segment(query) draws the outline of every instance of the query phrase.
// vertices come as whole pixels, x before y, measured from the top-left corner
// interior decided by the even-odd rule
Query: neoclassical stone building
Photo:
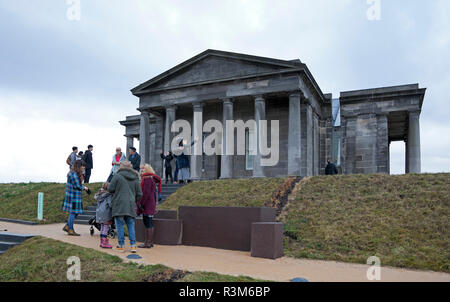
[[[260,164],[261,156],[251,156],[249,139],[250,133],[246,132],[246,154],[230,156],[212,155],[191,156],[191,175],[193,179],[206,179],[281,176],[291,175],[306,176],[324,174],[327,159],[332,159],[339,164],[342,173],[389,173],[389,146],[392,141],[406,141],[406,172],[421,172],[420,151],[420,132],[419,119],[425,92],[418,84],[343,92],[334,100],[331,94],[324,94],[306,65],[299,60],[282,60],[214,50],[206,51],[180,64],[131,90],[139,99],[140,115],[130,116],[120,123],[126,127],[127,149],[133,145],[134,138],[139,140],[139,152],[146,163],[150,163],[160,175],[164,171],[159,152],[169,150],[171,141],[175,134],[170,131],[172,123],[179,119],[187,120],[192,124],[196,122],[193,118],[195,112],[202,112],[204,121],[214,119],[222,121],[231,120],[279,120],[280,156],[278,165],[263,168]],[[227,132],[224,126],[223,135]]]

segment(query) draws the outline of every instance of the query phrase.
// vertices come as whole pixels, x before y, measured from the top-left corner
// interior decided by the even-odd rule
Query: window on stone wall
[[[255,150],[256,145],[255,140],[254,130],[251,130],[247,128],[245,134],[245,160],[246,170],[248,171],[252,171],[253,169],[254,158]]]
[[[341,164],[341,132],[340,128],[341,124],[340,113],[340,100],[338,99],[333,99],[332,102],[332,132],[333,130],[332,137],[332,161],[338,166],[342,165]]]

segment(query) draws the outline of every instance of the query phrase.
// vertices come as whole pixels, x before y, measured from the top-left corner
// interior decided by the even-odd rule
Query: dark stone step
[[[162,190],[161,194],[168,194],[169,195],[174,193],[178,191],[176,190],[170,191],[166,191]]]
[[[0,233],[0,254],[2,254],[7,250],[22,243],[26,240],[31,238],[35,236],[31,235],[15,234],[13,233],[4,232]]]
[[[0,251],[5,251],[15,246],[20,244],[20,242],[6,242],[0,241]]]
[[[5,242],[16,242],[21,243],[30,238],[34,237],[33,235],[29,235],[17,234],[5,232],[1,232],[0,235],[0,241]]]
[[[160,189],[165,190],[176,190],[182,187],[183,186],[162,186],[162,188]]]
[[[96,215],[88,215],[82,214],[84,215],[78,215],[76,219],[79,220],[87,220],[87,221],[91,219],[91,218],[95,216]]]
[[[165,189],[178,189],[184,186],[185,185],[175,185],[170,184],[166,185],[162,185],[161,188],[163,189],[167,188]]]
[[[172,191],[174,192],[168,191],[163,191],[162,190],[161,195],[170,195],[175,193],[176,192],[178,191]]]
[[[83,220],[75,219],[74,222],[74,224],[89,225],[88,220]]]

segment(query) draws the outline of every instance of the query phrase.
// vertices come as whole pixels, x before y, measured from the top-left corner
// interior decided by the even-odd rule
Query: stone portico
[[[169,151],[172,138],[178,134],[170,132],[173,121],[183,119],[190,123],[193,131],[197,126],[202,127],[207,120],[217,120],[223,122],[223,129],[219,134],[222,138],[222,149],[226,150],[226,121],[268,120],[267,130],[269,145],[271,141],[271,121],[279,120],[279,163],[274,166],[261,166],[262,155],[251,156],[249,151],[250,129],[246,131],[246,155],[191,155],[191,177],[195,180],[205,179],[290,176],[308,176],[324,174],[327,158],[339,163],[343,173],[389,173],[389,144],[393,141],[403,140],[406,144],[406,172],[420,173],[420,130],[419,119],[425,92],[417,84],[346,92],[341,92],[339,100],[333,100],[332,95],[323,93],[306,65],[299,60],[282,60],[214,50],[207,50],[131,90],[139,99],[140,115],[130,116],[120,122],[126,129],[127,149],[133,145],[134,139],[139,139],[139,152],[146,163],[150,163],[161,176],[163,169],[160,151]],[[340,125],[336,124],[332,111],[332,101],[340,103]],[[198,117],[201,112],[202,119],[194,118],[194,113]],[[211,133],[203,133],[204,139]]]

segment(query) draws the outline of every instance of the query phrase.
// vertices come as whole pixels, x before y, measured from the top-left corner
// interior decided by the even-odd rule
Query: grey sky
[[[381,21],[369,21],[366,16],[369,6],[366,0],[278,1],[243,0],[239,1],[143,1],[81,0],[81,17],[79,21],[68,21],[66,14],[68,7],[66,0],[0,0],[0,128],[0,157],[9,160],[0,162],[0,182],[19,181],[64,181],[66,169],[64,162],[73,144],[84,150],[88,144],[95,144],[95,165],[93,180],[103,181],[108,175],[110,158],[116,146],[125,146],[123,130],[117,121],[131,114],[136,114],[137,100],[129,91],[133,87],[209,48],[284,59],[298,58],[307,64],[324,93],[332,92],[335,98],[341,91],[413,83],[428,88],[421,119],[422,137],[422,169],[427,172],[450,171],[450,127],[447,91],[450,78],[450,0],[421,1],[401,0],[381,0]],[[405,148],[400,144],[393,144],[391,152],[393,173],[404,172],[403,154]]]

